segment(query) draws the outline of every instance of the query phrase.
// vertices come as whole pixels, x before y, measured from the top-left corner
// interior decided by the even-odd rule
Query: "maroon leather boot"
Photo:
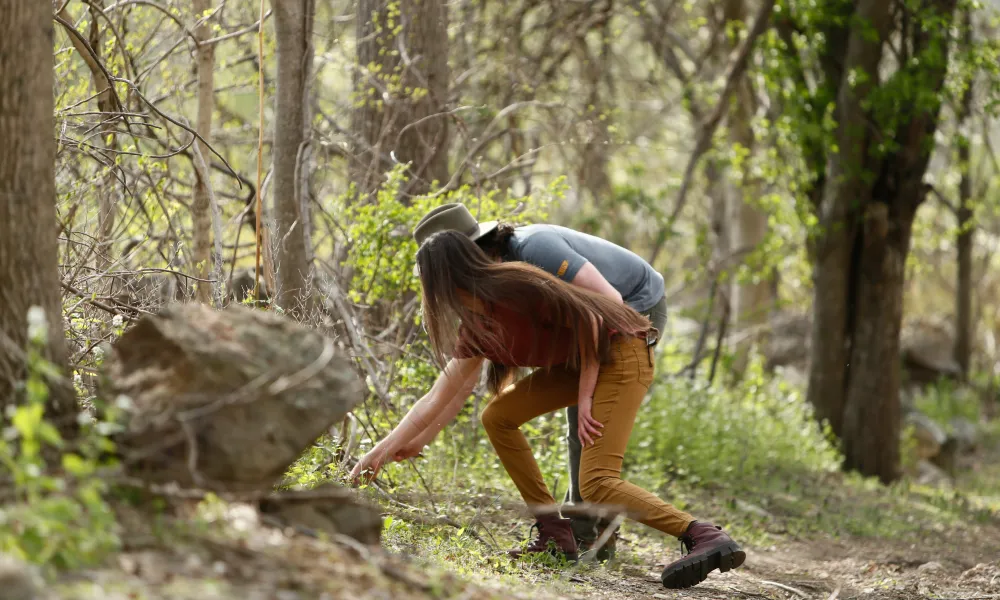
[[[725,572],[739,567],[745,562],[746,554],[721,528],[708,523],[693,521],[680,539],[688,553],[678,560],[668,565],[662,572],[661,581],[665,588],[676,589],[691,587],[705,580],[710,572],[716,569]]]
[[[532,528],[538,530],[537,535],[525,549],[517,549],[509,550],[508,554],[513,558],[518,558],[526,554],[548,552],[556,556],[563,555],[570,561],[576,561],[578,557],[578,549],[570,523],[570,519],[564,519],[557,515],[540,515]]]

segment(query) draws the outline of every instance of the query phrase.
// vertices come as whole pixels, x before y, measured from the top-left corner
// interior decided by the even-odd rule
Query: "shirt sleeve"
[[[521,259],[534,265],[567,282],[571,282],[577,273],[588,261],[571,247],[559,234],[551,232],[539,232],[530,236],[522,243],[521,252]]]

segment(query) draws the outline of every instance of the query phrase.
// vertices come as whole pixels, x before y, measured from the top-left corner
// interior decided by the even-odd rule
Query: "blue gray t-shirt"
[[[648,311],[661,299],[665,292],[663,277],[644,260],[633,252],[600,238],[561,226],[545,224],[534,224],[516,228],[509,245],[510,250],[509,259],[528,262],[568,282],[572,281],[581,267],[588,262],[592,263],[605,279],[622,295],[624,302],[640,313]]]

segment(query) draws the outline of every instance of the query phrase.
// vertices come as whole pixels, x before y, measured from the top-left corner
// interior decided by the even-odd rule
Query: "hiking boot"
[[[686,547],[688,554],[666,567],[661,574],[661,582],[667,589],[677,589],[691,587],[705,580],[711,570],[719,569],[722,573],[739,567],[743,564],[746,555],[739,545],[718,527],[710,524],[694,521],[689,526],[686,532],[681,537],[682,547]]]
[[[507,552],[513,558],[519,558],[526,554],[540,553],[547,552],[555,556],[564,555],[569,561],[576,561],[578,557],[578,549],[570,523],[570,519],[565,519],[555,515],[541,515],[531,529],[537,528],[538,534],[525,549],[512,549]]]
[[[571,525],[580,555],[589,551],[610,524],[611,522],[603,519],[595,525],[592,519],[579,519],[572,519]],[[617,527],[607,541],[597,552],[595,558],[601,562],[607,562],[615,556],[618,533]]]

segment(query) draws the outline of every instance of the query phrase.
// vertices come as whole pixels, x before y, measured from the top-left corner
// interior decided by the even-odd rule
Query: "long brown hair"
[[[571,349],[568,367],[579,367],[582,355],[588,359],[606,360],[611,339],[610,330],[625,333],[639,333],[650,328],[650,321],[628,306],[586,289],[571,285],[532,265],[523,262],[495,263],[468,237],[456,231],[441,231],[429,237],[420,248],[416,258],[423,290],[423,316],[433,349],[439,361],[454,348],[459,323],[473,329],[480,346],[499,346],[496,324],[481,306],[498,305],[512,310],[527,318],[536,332],[548,324],[565,325]],[[490,386],[495,393],[507,382],[509,370],[502,365],[491,364]],[[596,349],[592,331],[594,314],[601,319]]]

